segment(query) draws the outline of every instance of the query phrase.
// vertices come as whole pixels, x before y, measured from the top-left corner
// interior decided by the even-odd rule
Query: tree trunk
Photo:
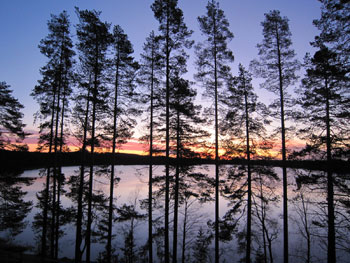
[[[246,263],[250,263],[251,245],[251,221],[252,199],[251,194],[252,196],[251,186],[251,182],[250,151],[250,147],[249,126],[249,119],[248,100],[248,96],[245,85],[244,87],[245,93],[245,109],[246,129],[246,149],[248,172],[248,196],[247,223],[247,237],[246,242],[247,240],[246,247]]]
[[[182,263],[185,263],[185,258],[186,256],[185,257],[186,249],[186,238],[187,230],[186,232],[187,224],[187,218],[188,206],[188,202],[186,198],[185,203],[185,210],[184,217],[183,232],[182,249]]]
[[[77,221],[76,232],[75,255],[75,263],[80,263],[82,258],[81,248],[80,248],[82,240],[82,229],[83,207],[83,195],[84,181],[85,169],[86,155],[87,133],[89,110],[90,87],[89,87],[87,97],[87,101],[84,124],[83,138],[82,153],[82,164],[80,168],[79,184],[78,189],[78,198]],[[89,80],[89,86],[90,84],[91,80]]]
[[[49,195],[50,182],[50,178],[51,166],[50,164],[47,169],[46,186],[44,197],[44,202],[43,221],[42,242],[41,252],[43,259],[46,255],[47,246],[46,248],[47,229],[47,223]],[[56,98],[56,88],[54,88],[53,92],[54,90],[52,105],[51,109],[52,109],[51,120],[50,127],[49,146],[49,150],[48,152],[50,156],[52,152],[53,140],[53,132],[54,118]]]
[[[149,200],[148,207],[148,216],[149,214],[148,223],[148,235],[149,263],[153,263],[153,241],[152,220],[152,195],[153,167],[153,115],[153,111],[154,81],[154,51],[152,48],[152,55],[151,76],[151,93],[150,97],[151,101],[150,112],[150,133],[149,164],[149,182],[148,202]]]
[[[180,114],[178,110],[177,113],[177,120],[176,135],[177,139],[176,160],[176,167],[175,182],[175,186],[174,207],[174,223],[173,229],[174,227],[173,234],[173,263],[177,263],[177,244],[178,224],[178,216],[179,196],[179,179],[180,151],[179,153],[180,147]]]
[[[170,262],[169,249],[169,164],[170,160],[169,156],[170,146],[170,133],[169,128],[170,130],[169,123],[170,115],[169,111],[170,89],[170,58],[169,35],[169,19],[170,15],[169,4],[167,6],[167,12],[166,35],[166,90],[166,178],[165,201],[165,233],[164,237],[165,239],[164,243],[165,247],[165,262],[168,263]]]
[[[336,263],[336,255],[335,232],[335,226],[334,205],[334,193],[332,168],[331,141],[331,131],[330,127],[331,123],[330,116],[329,90],[327,78],[325,82],[326,94],[326,119],[327,141],[327,190],[328,212],[328,263]]]
[[[214,55],[213,53],[214,61],[214,84],[215,92],[214,90],[215,110],[215,263],[219,263],[219,153],[218,130],[218,86],[217,63],[217,54],[216,31],[216,22],[215,13],[213,13],[213,27]]]
[[[115,171],[114,173],[115,165],[115,154],[116,150],[117,128],[117,115],[118,97],[119,75],[119,56],[116,67],[115,86],[114,108],[113,113],[113,132],[112,153],[111,175],[110,182],[110,190],[109,207],[108,228],[107,254],[107,262],[110,263],[111,261],[111,257],[112,237],[113,207],[114,183],[114,179]]]
[[[288,263],[289,256],[288,241],[288,205],[287,182],[286,158],[286,149],[285,128],[285,124],[284,101],[283,80],[282,69],[281,54],[280,47],[280,43],[278,27],[276,24],[276,35],[277,53],[278,59],[279,83],[280,98],[281,126],[282,148],[282,159],[283,181],[283,222],[284,244],[284,263]]]

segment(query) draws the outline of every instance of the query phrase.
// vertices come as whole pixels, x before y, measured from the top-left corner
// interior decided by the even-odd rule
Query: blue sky
[[[39,52],[38,45],[41,39],[47,35],[47,22],[50,18],[50,14],[57,14],[66,9],[71,18],[72,26],[71,31],[74,38],[77,19],[74,9],[75,5],[81,9],[93,9],[102,11],[101,19],[114,25],[119,24],[128,35],[135,49],[135,57],[139,58],[143,43],[151,30],[156,30],[158,26],[150,7],[154,0],[6,0],[1,2],[0,15],[0,81],[6,81],[14,91],[14,95],[25,107],[24,111],[25,116],[24,121],[27,125],[27,129],[33,130],[38,125],[33,125],[33,114],[39,109],[35,101],[30,97],[30,93],[40,77],[39,70],[46,62],[45,57]],[[260,24],[264,19],[264,14],[274,9],[280,10],[282,15],[288,17],[290,21],[290,27],[293,37],[293,47],[301,61],[306,52],[312,52],[309,42],[313,40],[318,31],[312,24],[312,20],[320,17],[320,3],[316,0],[220,0],[219,3],[230,23],[230,28],[235,37],[229,46],[234,53],[235,61],[231,66],[233,73],[237,72],[239,62],[248,67],[250,61],[257,56],[256,44],[262,40],[262,28]],[[194,30],[193,40],[200,41],[201,37],[197,21],[198,16],[205,14],[207,0],[179,0],[179,7],[183,9],[185,21],[190,29]],[[188,65],[189,73],[185,76],[191,79],[194,72],[193,57],[192,55]],[[257,92],[263,99],[268,100],[271,95],[257,88]]]

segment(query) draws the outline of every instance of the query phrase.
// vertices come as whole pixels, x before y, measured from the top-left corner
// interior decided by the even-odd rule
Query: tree
[[[347,149],[349,144],[348,127],[347,119],[343,117],[348,116],[348,102],[349,94],[344,85],[348,80],[346,72],[337,59],[337,55],[326,47],[322,45],[312,58],[308,54],[305,59],[306,75],[302,82],[302,86],[297,89],[299,96],[298,101],[303,111],[296,116],[305,126],[299,130],[299,134],[307,141],[307,147],[302,152],[303,156],[309,153],[317,154],[322,159],[326,158],[327,162],[327,191],[328,213],[328,262],[336,262],[335,233],[334,196],[334,181],[332,167],[332,160],[338,156],[342,156],[343,149]]]
[[[0,82],[0,149],[8,149],[17,148],[11,144],[11,139],[14,135],[15,140],[20,140],[24,139],[25,135],[23,129],[26,125],[22,123],[23,114],[20,109],[23,109],[23,104],[19,103],[17,99],[12,96],[12,90],[10,90],[10,86],[5,83],[7,82]]]
[[[170,78],[175,71],[181,73],[183,73],[186,69],[186,55],[183,47],[189,48],[192,46],[192,42],[188,40],[192,33],[193,32],[188,30],[183,18],[183,11],[177,7],[177,0],[155,0],[151,7],[157,20],[158,20],[159,24],[160,37],[162,41],[161,47],[165,58],[165,76],[166,98],[165,102],[166,120],[165,124],[166,132],[166,181],[165,204],[165,234],[164,238],[165,254],[165,261],[169,263],[169,163],[170,141],[170,126],[169,128],[170,117],[169,113],[170,109]]]
[[[281,141],[283,169],[283,217],[284,247],[284,262],[288,263],[288,205],[286,160],[287,156],[286,141],[286,129],[285,125],[286,115],[286,111],[285,107],[288,106],[288,99],[287,88],[297,80],[296,72],[299,68],[299,63],[295,58],[295,54],[292,48],[291,34],[288,23],[288,19],[281,16],[279,11],[274,10],[264,15],[265,19],[261,24],[263,28],[263,41],[257,45],[259,52],[260,59],[252,61],[251,65],[256,75],[265,79],[265,82],[261,84],[262,87],[278,95],[280,98],[273,103],[271,109],[275,110],[274,115],[280,119],[281,123]]]
[[[204,42],[197,45],[196,50],[197,59],[196,63],[198,72],[195,77],[200,81],[201,81],[206,90],[206,93],[214,100],[215,138],[215,164],[216,168],[215,177],[216,178],[215,191],[215,262],[219,263],[219,157],[219,136],[218,113],[219,109],[218,100],[219,89],[223,87],[223,80],[228,79],[230,68],[227,64],[234,61],[233,53],[227,48],[227,43],[232,40],[233,36],[232,32],[229,29],[229,25],[228,21],[225,17],[223,10],[220,9],[217,1],[212,0],[207,3],[207,14],[198,18],[200,27],[202,34],[207,38]]]
[[[193,246],[193,256],[195,261],[192,261],[198,263],[203,263],[207,262],[208,254],[208,248],[211,241],[211,233],[205,233],[202,227],[201,227],[198,232],[197,235],[195,242]]]
[[[58,249],[58,232],[59,225],[56,221],[59,217],[56,210],[59,209],[59,196],[56,197],[60,190],[56,189],[58,177],[61,177],[61,171],[58,167],[58,159],[59,145],[61,145],[60,151],[62,151],[64,136],[63,127],[64,129],[64,119],[65,115],[64,108],[67,106],[69,94],[71,93],[71,82],[74,51],[72,49],[73,44],[70,35],[70,26],[69,17],[65,11],[64,11],[57,16],[52,14],[48,24],[49,33],[39,44],[40,52],[48,58],[47,64],[42,67],[40,71],[42,78],[35,87],[31,95],[36,99],[40,106],[39,110],[35,116],[35,119],[40,121],[40,129],[39,150],[47,149],[50,155],[54,151],[54,161],[52,169],[48,165],[46,179],[46,189],[44,195],[42,249],[42,255],[45,256],[46,250],[46,237],[48,201],[51,169],[52,170],[53,190],[52,199],[51,237],[50,247],[51,257],[57,257]],[[61,127],[61,133],[58,132]]]
[[[27,223],[25,220],[28,214],[32,208],[32,201],[25,201],[25,195],[28,193],[22,190],[22,185],[28,186],[31,185],[33,180],[30,178],[21,177],[21,171],[9,171],[2,169],[0,173],[0,232],[2,232],[2,236],[7,238],[11,240],[12,239],[23,231]]]
[[[348,72],[350,69],[350,46],[349,42],[350,28],[350,20],[348,15],[350,11],[350,6],[349,1],[345,0],[320,0],[321,4],[321,18],[313,21],[314,25],[321,31],[320,35],[315,38],[315,42],[320,44],[327,45],[329,49],[337,55],[342,64],[346,67]]]
[[[264,143],[266,140],[266,132],[263,125],[268,123],[268,119],[263,117],[264,115],[265,108],[263,104],[257,102],[257,96],[254,92],[251,82],[252,78],[250,73],[239,63],[239,75],[233,78],[228,85],[225,98],[222,102],[227,105],[226,117],[221,128],[221,132],[228,137],[226,147],[226,154],[228,157],[235,156],[243,156],[247,162],[247,184],[246,182],[247,188],[245,192],[247,193],[247,220],[246,243],[246,256],[245,258],[247,263],[251,262],[251,226],[252,192],[251,185],[252,181],[251,174],[251,159],[256,153],[260,143]]]
[[[115,155],[117,146],[125,142],[132,134],[131,130],[136,124],[132,117],[138,111],[131,105],[135,96],[134,85],[136,71],[139,67],[132,56],[133,50],[132,45],[128,39],[128,38],[120,26],[114,26],[113,33],[113,47],[114,57],[112,61],[114,72],[114,97],[111,104],[111,108],[113,123],[112,127],[107,127],[107,132],[112,133],[112,161],[110,179],[110,193],[109,206],[108,227],[107,250],[107,262],[111,262],[112,227],[113,217],[113,193],[115,182],[114,176],[115,170]]]
[[[174,76],[171,80],[170,119],[171,138],[174,143],[173,149],[176,154],[175,167],[174,207],[174,220],[173,243],[173,259],[175,263],[177,259],[177,253],[178,217],[178,212],[180,196],[179,195],[181,189],[183,192],[184,184],[180,184],[180,175],[189,176],[190,168],[189,170],[188,165],[184,164],[185,158],[191,158],[200,157],[199,153],[194,152],[191,148],[196,147],[201,148],[201,145],[208,136],[207,132],[198,127],[206,122],[199,117],[201,106],[197,106],[193,103],[197,93],[190,87],[190,82],[183,79],[178,76]]]
[[[89,90],[88,92],[91,105],[91,125],[90,150],[91,160],[90,164],[89,189],[90,197],[92,196],[94,167],[94,158],[95,146],[99,146],[99,140],[100,136],[97,136],[97,123],[103,122],[104,115],[107,107],[105,102],[108,95],[108,91],[104,81],[105,79],[105,72],[107,64],[107,50],[110,44],[111,39],[109,31],[109,24],[102,22],[99,17],[100,13],[96,11],[80,10],[76,7],[76,12],[80,22],[77,26],[77,36],[79,41],[77,47],[79,51],[80,59],[82,66],[91,76],[91,86],[88,86]],[[88,216],[86,239],[86,261],[90,262],[91,227],[92,221],[92,198],[88,198]],[[81,240],[77,238],[76,255],[76,261],[80,262],[81,257],[78,252]],[[77,220],[81,220],[81,218],[77,218]]]
[[[162,57],[160,54],[159,38],[154,34],[154,31],[152,31],[146,41],[143,47],[143,52],[141,55],[141,65],[139,74],[142,85],[146,86],[146,98],[145,100],[150,102],[149,110],[150,114],[149,121],[149,176],[148,185],[149,183],[148,193],[148,242],[149,262],[152,263],[153,261],[153,234],[152,225],[153,221],[152,216],[152,196],[153,188],[152,190],[153,178],[153,156],[154,148],[153,141],[154,135],[155,113],[155,109],[157,106],[156,100],[160,93],[159,87],[160,83],[160,76],[163,62]]]

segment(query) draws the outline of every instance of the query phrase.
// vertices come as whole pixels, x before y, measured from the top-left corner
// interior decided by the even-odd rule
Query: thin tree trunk
[[[186,232],[187,224],[187,218],[188,206],[188,202],[186,198],[185,203],[185,210],[184,217],[183,232],[182,249],[182,263],[185,263],[186,244],[186,238],[187,230]]]
[[[245,98],[245,109],[246,129],[246,150],[248,170],[248,199],[247,220],[247,224],[246,255],[246,263],[250,263],[251,245],[251,221],[252,199],[251,194],[252,196],[251,185],[251,175],[250,152],[249,121],[248,100],[248,95],[246,89],[245,84],[244,82]]]
[[[107,254],[107,262],[110,263],[111,261],[111,248],[112,238],[113,206],[114,185],[115,165],[115,154],[116,150],[117,128],[117,114],[118,96],[119,74],[119,58],[118,56],[117,68],[116,66],[115,87],[114,107],[113,114],[113,132],[112,153],[111,178],[110,179],[110,190],[109,207],[108,228]]]
[[[218,83],[217,60],[217,54],[216,31],[216,20],[215,13],[213,13],[213,27],[214,55],[213,53],[214,61],[214,84],[215,92],[214,90],[215,110],[215,263],[219,263],[219,206],[219,152],[218,129]]]
[[[169,123],[170,115],[169,111],[170,89],[170,59],[169,36],[169,19],[170,15],[169,4],[168,2],[167,9],[167,13],[166,36],[166,178],[165,201],[165,233],[164,237],[165,239],[164,243],[165,247],[165,262],[168,263],[170,262],[169,249],[169,166],[170,160],[169,156],[170,146],[170,135],[169,128],[170,130]]]
[[[96,86],[97,81],[95,77],[95,85],[93,93],[92,124],[91,146],[91,159],[89,177],[89,189],[88,208],[86,238],[86,262],[88,263],[90,262],[91,244],[91,236],[92,214],[92,205],[93,185],[93,181],[94,157],[95,135],[96,110],[96,99],[97,95]]]
[[[301,198],[303,210],[304,220],[304,227],[306,236],[307,246],[307,257],[306,262],[309,263],[311,262],[311,238],[309,230],[309,226],[307,214],[307,207],[306,207],[303,193],[301,193]]]
[[[328,82],[326,79],[325,83],[326,91],[326,119],[327,141],[327,190],[328,212],[328,263],[336,263],[336,252],[335,235],[334,200],[334,192],[332,168],[331,141],[331,131],[330,127],[331,123],[330,116],[329,92]]]
[[[55,246],[55,251],[56,253],[55,258],[58,258],[59,244],[59,239],[60,209],[60,200],[62,179],[62,169],[61,162],[60,158],[63,151],[63,145],[64,125],[65,104],[66,102],[66,92],[65,87],[63,91],[62,108],[61,113],[60,134],[60,140],[58,160],[57,159],[58,165],[58,176],[57,195],[56,216],[56,231],[55,229],[56,235]]]
[[[284,100],[283,82],[282,67],[281,56],[280,45],[279,32],[276,24],[276,36],[277,52],[278,60],[279,82],[280,99],[281,121],[281,126],[282,148],[282,159],[283,181],[283,222],[284,244],[284,263],[288,263],[289,258],[288,239],[288,205],[287,182],[286,158],[286,149],[285,126]]]
[[[83,138],[82,153],[82,164],[80,169],[80,173],[78,191],[78,202],[77,217],[76,232],[75,255],[75,263],[80,263],[82,258],[81,248],[80,248],[82,240],[82,229],[83,207],[83,195],[84,181],[85,169],[86,155],[87,133],[89,111],[90,91],[90,87],[89,87],[87,96],[86,109],[84,124]],[[89,86],[91,82],[91,78],[89,81]]]
[[[176,136],[177,140],[176,159],[176,165],[175,186],[174,207],[174,212],[173,241],[173,263],[177,263],[177,244],[178,224],[178,215],[179,195],[179,169],[180,155],[179,151],[180,145],[180,114],[178,110],[177,112],[177,127]]]
[[[55,245],[56,237],[56,211],[57,207],[56,200],[57,175],[57,171],[58,165],[57,166],[58,159],[57,161],[58,155],[58,143],[59,121],[60,106],[61,98],[61,88],[62,82],[60,77],[59,81],[57,95],[57,100],[55,122],[54,148],[54,162],[53,183],[53,188],[52,207],[52,211],[51,232],[51,257],[55,259],[57,259],[58,250],[57,252],[56,249],[56,243]]]
[[[154,82],[154,51],[152,48],[152,56],[151,77],[151,93],[150,97],[151,101],[150,114],[150,133],[149,166],[149,183],[148,202],[149,200],[148,207],[148,216],[149,214],[148,223],[148,233],[149,259],[149,263],[153,263],[153,241],[152,220],[152,195],[153,167],[153,114],[153,110]]]
[[[42,242],[41,253],[43,258],[45,258],[46,254],[46,249],[47,249],[46,245],[47,231],[47,223],[49,195],[50,181],[50,173],[51,169],[50,164],[47,169],[46,186],[44,197],[44,202],[43,221]],[[53,134],[54,116],[55,110],[54,112],[56,100],[56,88],[54,88],[53,100],[52,105],[52,110],[50,127],[49,146],[49,150],[48,152],[51,157],[53,142]]]

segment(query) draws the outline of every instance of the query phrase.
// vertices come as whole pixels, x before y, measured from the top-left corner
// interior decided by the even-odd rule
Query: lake
[[[327,188],[325,172],[299,169],[288,169],[289,250],[291,262],[305,262],[309,251],[310,262],[327,262]],[[184,223],[186,218],[185,262],[195,262],[198,248],[205,240],[209,240],[206,249],[207,262],[214,262],[214,245],[212,224],[214,220],[214,195],[211,183],[215,173],[215,165],[198,165],[181,174],[179,217],[178,244],[178,261],[182,258]],[[145,201],[148,197],[148,165],[117,165],[114,172],[120,179],[114,190],[114,204],[117,208],[113,227],[115,255],[123,262],[127,234],[132,230],[135,243],[133,250],[135,257],[134,262],[144,262],[147,254],[145,250],[148,234],[147,207],[141,200]],[[263,167],[253,168],[252,181],[253,196],[252,201],[252,258],[272,258],[274,262],[283,262],[282,184],[281,168]],[[244,167],[222,164],[220,174],[220,190],[220,215],[222,219],[221,262],[237,262],[245,256],[246,210],[246,173]],[[349,175],[334,175],[335,183],[336,242],[338,262],[346,262],[350,255],[350,199],[348,190],[350,186]],[[18,184],[25,193],[24,201],[33,201],[33,206],[24,219],[27,223],[22,233],[15,237],[15,242],[32,247],[30,253],[37,253],[40,239],[40,229],[33,229],[34,216],[43,211],[35,206],[38,202],[37,194],[44,189],[46,177],[41,175],[45,170],[26,170],[20,177],[33,179],[30,185]],[[162,191],[164,166],[154,166],[153,173],[155,177],[160,177],[154,184],[154,199],[155,207],[153,212],[154,232],[159,234],[154,237],[154,262],[161,262],[162,244],[163,240],[161,230],[164,218],[164,195]],[[75,220],[71,218],[61,227],[62,235],[59,240],[59,257],[74,258],[75,236]],[[106,205],[100,205],[94,212],[93,228],[96,232],[95,241],[91,246],[91,258],[97,260],[107,244],[99,225],[106,217]],[[62,208],[76,209],[76,205],[70,196],[71,186],[68,182],[71,177],[79,173],[79,167],[63,167],[62,172],[65,176],[64,194],[60,197]],[[104,193],[108,198],[109,190],[109,173],[104,169],[94,176],[93,190],[97,193]],[[132,207],[140,216],[132,220],[122,219],[121,215],[123,207]],[[170,206],[170,245],[173,238],[173,200]],[[8,237],[8,231],[3,229],[0,233],[2,237]],[[311,244],[308,250],[307,241]]]

